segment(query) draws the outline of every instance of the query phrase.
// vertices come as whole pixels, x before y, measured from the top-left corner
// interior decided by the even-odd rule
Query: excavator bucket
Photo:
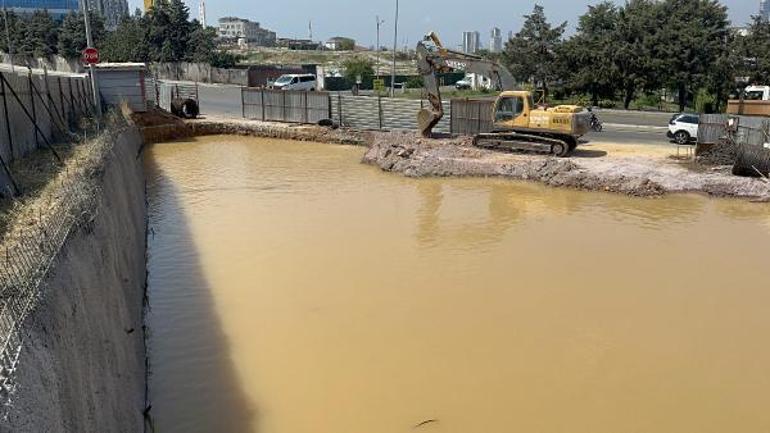
[[[424,108],[419,111],[417,117],[418,127],[420,132],[423,137],[430,138],[432,135],[432,131],[435,126],[440,122],[443,113],[441,114],[436,113],[430,109]]]

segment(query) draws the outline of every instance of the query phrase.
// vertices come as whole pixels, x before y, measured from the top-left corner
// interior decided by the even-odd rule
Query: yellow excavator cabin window
[[[505,97],[499,99],[496,109],[495,118],[497,122],[511,121],[518,117],[523,112],[524,106],[523,101],[521,97]]]

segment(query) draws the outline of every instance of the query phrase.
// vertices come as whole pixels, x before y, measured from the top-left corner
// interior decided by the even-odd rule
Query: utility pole
[[[11,65],[11,73],[15,72],[14,66],[13,53],[13,47],[10,32],[8,20],[6,4],[6,0],[3,0],[2,5],[4,17],[5,25],[5,29],[7,40],[9,51],[8,56],[9,54],[9,58]]]
[[[397,56],[398,34],[398,29],[399,7],[399,0],[396,0],[394,31],[393,57],[393,63],[391,81],[391,97],[395,97],[395,88],[396,66]]]
[[[98,120],[102,115],[101,99],[99,94],[97,78],[97,71],[95,65],[91,64],[89,66],[91,74],[92,89],[96,111]],[[95,48],[92,37],[90,23],[89,14],[90,8],[87,0],[82,0],[83,9],[85,24],[86,39],[88,48]]]
[[[380,20],[379,16],[376,16],[377,35],[376,40],[376,57],[377,67],[376,74],[378,78],[380,75],[380,54],[381,50],[380,43],[380,31],[381,25],[385,23],[385,20]]]

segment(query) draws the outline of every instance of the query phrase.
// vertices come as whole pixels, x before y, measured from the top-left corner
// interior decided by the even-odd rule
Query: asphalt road
[[[585,137],[588,141],[617,143],[624,144],[665,144],[669,142],[666,136],[666,128],[672,114],[666,113],[635,112],[615,110],[596,110],[597,114],[604,124],[604,130],[600,133],[591,133]],[[203,115],[230,116],[238,117],[242,116],[240,87],[224,85],[199,85],[200,108]]]

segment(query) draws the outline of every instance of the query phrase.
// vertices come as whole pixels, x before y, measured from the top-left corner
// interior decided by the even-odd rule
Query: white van
[[[770,101],[770,86],[750,86],[745,89],[744,94],[744,99],[752,101]]]
[[[273,84],[272,87],[279,90],[310,91],[315,91],[317,87],[317,80],[315,75],[309,74],[288,74],[280,76]]]

